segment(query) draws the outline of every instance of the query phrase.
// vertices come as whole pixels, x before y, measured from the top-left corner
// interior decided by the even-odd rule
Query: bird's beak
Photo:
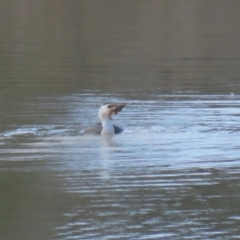
[[[114,114],[118,114],[118,112],[119,112],[124,108],[126,104],[113,104],[109,106],[109,110],[108,117],[112,120],[111,116]]]

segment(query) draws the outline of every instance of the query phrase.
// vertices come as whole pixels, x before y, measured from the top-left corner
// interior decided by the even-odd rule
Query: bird
[[[86,129],[84,131],[85,134],[92,134],[111,135],[118,134],[123,132],[125,130],[124,129],[118,126],[113,124],[112,120],[112,115],[117,114],[127,105],[125,104],[109,103],[101,106],[98,112],[98,116],[100,120],[100,123],[98,123],[94,126]]]

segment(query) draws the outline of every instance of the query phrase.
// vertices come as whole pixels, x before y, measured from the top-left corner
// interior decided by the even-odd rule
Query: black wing
[[[124,130],[124,129],[118,126],[114,125],[112,126],[114,126],[114,130],[115,134],[118,134],[123,132]]]

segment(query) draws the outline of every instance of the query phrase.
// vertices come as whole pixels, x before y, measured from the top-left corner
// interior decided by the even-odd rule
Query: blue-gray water
[[[1,36],[0,43],[0,234],[0,239],[53,239],[145,239],[240,239],[239,174],[240,170],[239,143],[240,128],[239,123],[240,92],[239,67],[240,56],[239,47],[239,3],[235,1],[163,1],[40,1],[15,1],[1,2],[0,11]],[[98,110],[101,104],[107,102],[118,102],[128,104],[121,113],[114,117],[114,122],[125,129],[123,134],[109,138],[83,134],[83,129],[96,123]]]

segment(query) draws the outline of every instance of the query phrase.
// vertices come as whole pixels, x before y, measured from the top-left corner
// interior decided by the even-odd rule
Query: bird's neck
[[[101,134],[114,134],[114,129],[112,121],[108,118],[103,118],[101,119],[102,129]]]

